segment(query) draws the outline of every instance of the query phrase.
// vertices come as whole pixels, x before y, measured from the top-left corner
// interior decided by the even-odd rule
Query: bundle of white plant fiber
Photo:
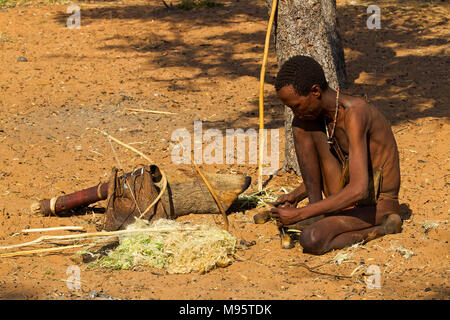
[[[151,223],[138,219],[135,223],[129,225],[126,229],[152,229],[153,232],[124,235],[119,238],[119,245],[106,256],[98,261],[97,265],[117,269],[130,269],[136,266],[147,266],[164,269],[169,273],[208,272],[216,266],[224,267],[231,262],[230,256],[234,255],[237,241],[230,233],[213,225],[184,225],[174,220],[160,219]]]

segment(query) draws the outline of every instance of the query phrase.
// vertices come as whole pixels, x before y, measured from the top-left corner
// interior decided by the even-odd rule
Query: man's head
[[[284,63],[279,71],[275,82],[275,86],[278,96],[283,103],[292,109],[295,115],[300,118],[309,119],[313,119],[318,117],[321,111],[320,104],[321,93],[329,87],[322,68],[315,60],[310,57],[298,55],[291,58]]]

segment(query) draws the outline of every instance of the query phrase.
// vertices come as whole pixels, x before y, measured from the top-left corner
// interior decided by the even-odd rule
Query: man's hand
[[[280,227],[287,225],[293,224],[302,220],[303,220],[302,215],[302,211],[304,211],[300,208],[299,208],[277,207],[279,208],[273,208],[270,210],[272,214],[272,217],[276,219],[277,223],[277,226]]]
[[[278,197],[276,201],[271,203],[270,204],[276,207],[282,207],[280,208],[287,207],[291,207],[295,208],[298,203],[294,194],[292,193],[287,193],[289,194],[284,194]]]
[[[271,203],[270,204],[276,207],[287,208],[296,208],[297,204],[301,201],[307,197],[307,196],[304,185],[301,185],[293,191],[287,194],[284,194],[278,197],[276,201]]]

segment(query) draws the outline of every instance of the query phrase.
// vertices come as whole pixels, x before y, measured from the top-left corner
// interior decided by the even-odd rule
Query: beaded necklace
[[[324,120],[327,137],[327,141],[329,144],[333,144],[333,138],[334,136],[337,119],[339,104],[339,89],[337,89],[336,92],[336,105],[334,119],[332,122],[332,128],[331,135],[330,135],[328,130],[328,126],[326,122],[325,117]]]

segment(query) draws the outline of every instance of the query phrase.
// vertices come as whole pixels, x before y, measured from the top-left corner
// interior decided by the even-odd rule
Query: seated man
[[[287,61],[280,69],[275,84],[277,94],[281,101],[294,112],[292,127],[295,149],[303,180],[302,184],[294,191],[277,199],[271,210],[280,227],[296,224],[297,228],[303,230],[300,236],[300,242],[304,252],[319,254],[335,249],[339,249],[361,241],[368,241],[377,237],[401,231],[402,221],[399,215],[398,193],[400,186],[400,173],[398,149],[389,122],[374,106],[367,103],[362,99],[339,93],[328,86],[323,70],[314,59],[304,56],[295,56]],[[298,202],[307,197],[310,204],[300,208],[296,208]],[[322,192],[326,198],[322,200]]]

